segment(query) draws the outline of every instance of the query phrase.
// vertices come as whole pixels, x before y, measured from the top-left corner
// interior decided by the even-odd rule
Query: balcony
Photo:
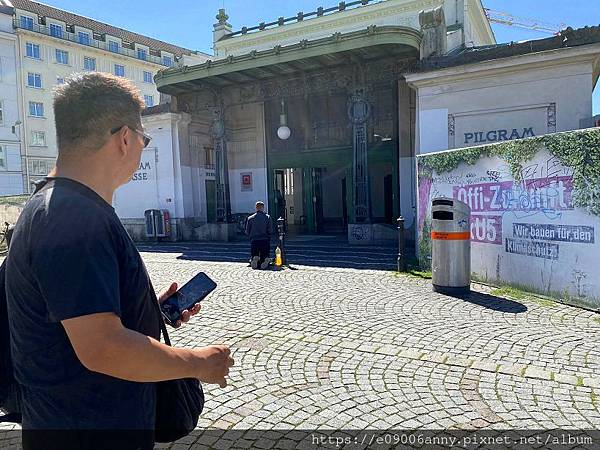
[[[109,49],[109,44],[106,42],[93,39],[89,39],[89,42],[82,42],[77,34],[62,30],[60,34],[50,32],[50,27],[37,24],[32,24],[34,25],[23,23],[16,18],[12,20],[14,29],[22,29],[42,34],[58,39],[67,41],[81,45],[86,47],[90,47],[132,58],[137,60],[141,60],[169,67],[163,63],[163,59],[154,55],[146,54],[144,59],[138,58],[138,51],[120,46],[116,50],[115,48]]]

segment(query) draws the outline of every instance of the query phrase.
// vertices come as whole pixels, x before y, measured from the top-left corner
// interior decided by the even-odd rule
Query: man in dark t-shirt
[[[111,206],[92,190],[79,182],[65,178],[49,179],[49,184],[30,200],[19,219],[7,264],[7,288],[10,300],[10,324],[16,375],[24,390],[24,428],[51,429],[66,427],[77,429],[152,429],[154,425],[154,410],[147,407],[154,404],[154,385],[150,383],[137,383],[123,380],[87,370],[77,357],[60,321],[98,313],[112,313],[119,317],[125,327],[156,339],[160,334],[158,312],[152,304],[147,273],[138,253]]]
[[[8,315],[15,375],[23,390],[23,445],[25,449],[152,449],[156,402],[155,382],[188,377],[223,386],[233,360],[227,347],[213,346],[193,350],[171,347],[158,342],[161,318],[153,299],[150,280],[139,254],[111,205],[115,189],[129,180],[139,164],[142,150],[151,140],[142,130],[140,114],[143,104],[137,91],[127,80],[107,74],[88,73],[71,78],[56,94],[54,106],[59,150],[58,160],[44,187],[29,200],[17,223],[7,260],[6,275]],[[192,310],[183,312],[182,320],[186,321],[200,309],[197,304]],[[163,300],[176,291],[178,285],[174,283],[158,300]],[[124,432],[114,439],[110,433]]]

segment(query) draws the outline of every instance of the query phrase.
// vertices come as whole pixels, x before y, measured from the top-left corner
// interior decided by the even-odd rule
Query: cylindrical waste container
[[[432,204],[432,230],[431,235],[432,257],[432,279],[434,291],[450,295],[463,295],[470,292],[471,274],[471,258],[470,207],[463,202],[449,198],[435,198]]]

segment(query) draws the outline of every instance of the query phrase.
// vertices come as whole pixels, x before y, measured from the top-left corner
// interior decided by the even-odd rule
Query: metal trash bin
[[[432,273],[433,291],[449,295],[463,295],[470,292],[471,276],[471,244],[470,221],[471,209],[466,203],[449,198],[435,198],[432,204],[432,228],[431,237],[432,259]]]

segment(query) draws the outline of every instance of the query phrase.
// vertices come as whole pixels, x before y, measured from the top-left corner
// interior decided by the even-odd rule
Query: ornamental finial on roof
[[[220,8],[219,11],[218,16],[217,14],[216,18],[219,22],[219,24],[223,25],[227,24],[227,19],[228,21],[229,17],[226,13],[224,8]]]

